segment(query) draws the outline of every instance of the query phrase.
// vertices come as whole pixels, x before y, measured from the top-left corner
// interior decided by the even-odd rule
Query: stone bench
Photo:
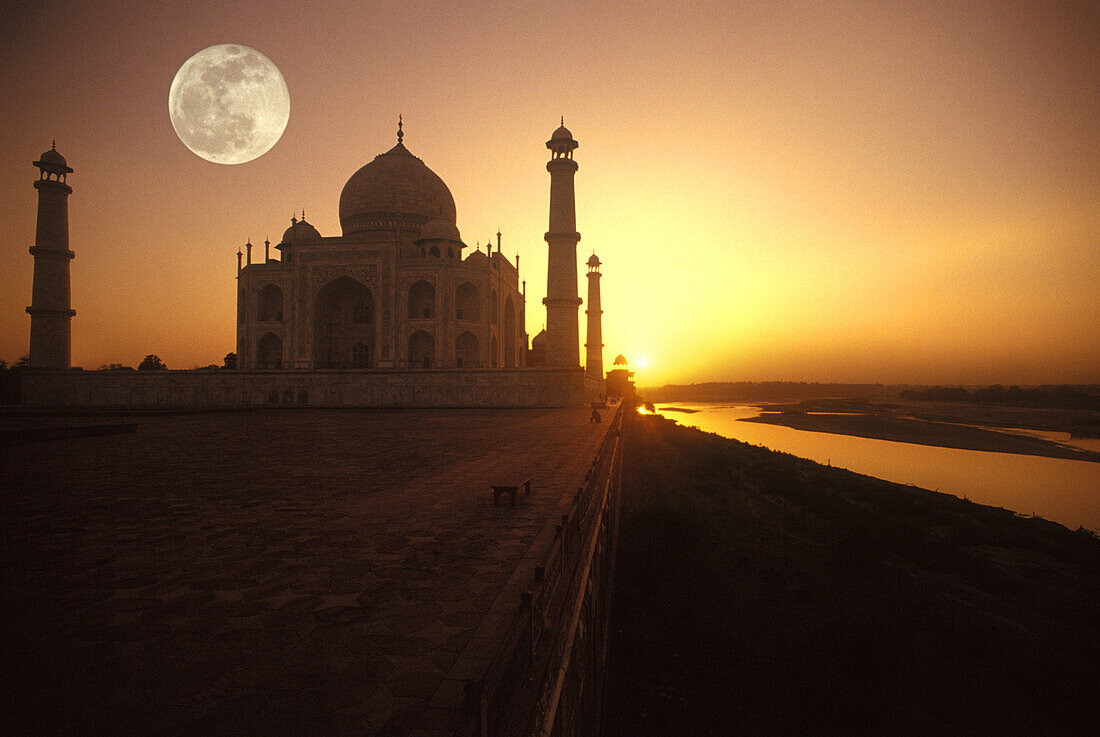
[[[494,506],[500,506],[501,496],[505,494],[510,495],[512,506],[516,506],[516,498],[519,488],[523,487],[526,495],[530,495],[531,482],[529,477],[513,483],[497,485],[491,485],[494,497]]]

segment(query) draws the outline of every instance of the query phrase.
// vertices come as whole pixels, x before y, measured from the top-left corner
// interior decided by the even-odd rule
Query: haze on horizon
[[[544,143],[562,115],[576,137],[579,264],[595,249],[602,260],[605,364],[621,352],[639,369],[639,384],[768,380],[984,384],[1087,383],[1100,379],[1100,11],[1091,3],[702,3],[592,2],[572,4],[381,2],[368,6],[302,2],[273,11],[262,2],[44,4],[19,1],[5,5],[0,33],[0,189],[9,220],[0,254],[0,358],[13,362],[27,351],[36,197],[32,161],[55,140],[70,164],[74,365],[129,364],[155,352],[173,369],[219,363],[234,347],[236,250],[246,242],[278,241],[292,213],[303,210],[323,235],[339,234],[337,204],[341,187],[356,169],[393,145],[397,114],[405,115],[405,144],[445,181],[455,196],[462,239],[473,247],[502,230],[505,255],[521,254],[521,278],[527,279],[527,331],[535,336],[544,321],[548,177]],[[179,66],[199,49],[225,41],[248,45],[269,57],[283,73],[292,97],[290,122],[276,147],[248,165],[220,166],[201,160],[179,143],[166,112],[167,90]]]

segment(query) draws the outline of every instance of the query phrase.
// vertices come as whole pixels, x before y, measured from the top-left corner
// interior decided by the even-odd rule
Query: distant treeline
[[[1058,385],[1022,388],[1017,386],[992,385],[984,388],[970,390],[960,387],[936,386],[921,390],[907,389],[900,392],[900,396],[905,399],[924,401],[943,401],[982,404],[1001,404],[1034,407],[1100,410],[1100,389],[1097,385],[1077,386]]]
[[[662,403],[672,401],[777,401],[844,397],[877,400],[896,398],[901,390],[906,389],[909,385],[857,384],[789,382],[712,382],[684,385],[670,385],[638,389],[647,401]]]

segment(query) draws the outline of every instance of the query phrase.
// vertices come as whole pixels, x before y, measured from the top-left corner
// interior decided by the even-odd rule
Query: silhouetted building
[[[66,181],[68,173],[73,172],[54,144],[32,164],[40,169],[40,177],[33,185],[38,191],[38,206],[35,245],[28,250],[34,257],[32,304],[25,309],[31,315],[29,366],[33,368],[69,369],[71,357],[71,319],[76,313],[71,309],[70,282],[70,263],[75,254],[69,249],[67,203],[72,190]]]
[[[253,262],[253,243],[237,251],[238,301],[236,371],[29,372],[22,382],[22,402],[34,406],[229,406],[267,404],[410,407],[574,407],[604,396],[595,358],[586,372],[579,364],[576,233],[573,182],[575,139],[562,125],[547,143],[553,154],[547,168],[551,175],[547,317],[547,328],[527,347],[524,287],[515,264],[502,256],[500,238],[464,257],[453,197],[444,182],[404,146],[400,120],[396,145],[355,172],[342,189],[339,206],[342,235],[325,237],[304,218],[293,217],[276,248],[282,257],[273,259],[269,240],[264,242],[263,262]],[[41,156],[39,222],[32,315],[32,366],[69,367],[68,265],[65,174],[71,171],[55,150]],[[600,343],[598,280],[589,327],[592,346]]]
[[[635,389],[633,380],[634,372],[628,370],[627,359],[620,353],[614,360],[613,369],[606,374],[606,390],[607,396],[616,396],[626,399],[635,397]]]
[[[501,254],[500,239],[464,257],[454,200],[446,184],[403,145],[403,132],[399,123],[396,145],[355,172],[342,190],[339,207],[342,236],[324,237],[304,218],[294,218],[276,248],[281,254],[279,261],[270,258],[270,244],[266,243],[263,263],[252,263],[250,242],[245,264],[238,251],[238,368],[349,369],[362,368],[522,367],[526,360],[525,301],[519,286],[518,267]]]

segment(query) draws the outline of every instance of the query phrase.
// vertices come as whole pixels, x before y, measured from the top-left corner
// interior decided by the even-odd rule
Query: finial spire
[[[564,126],[564,117],[562,114],[560,122],[561,126]]]
[[[304,208],[303,207],[302,213],[301,220],[304,221],[306,220],[306,216]]]
[[[52,150],[56,151],[56,141],[57,140],[53,139],[51,147],[51,151]]]
[[[399,145],[403,142],[403,129],[402,131],[403,123],[402,116],[403,115],[399,114],[399,122],[397,136]]]

